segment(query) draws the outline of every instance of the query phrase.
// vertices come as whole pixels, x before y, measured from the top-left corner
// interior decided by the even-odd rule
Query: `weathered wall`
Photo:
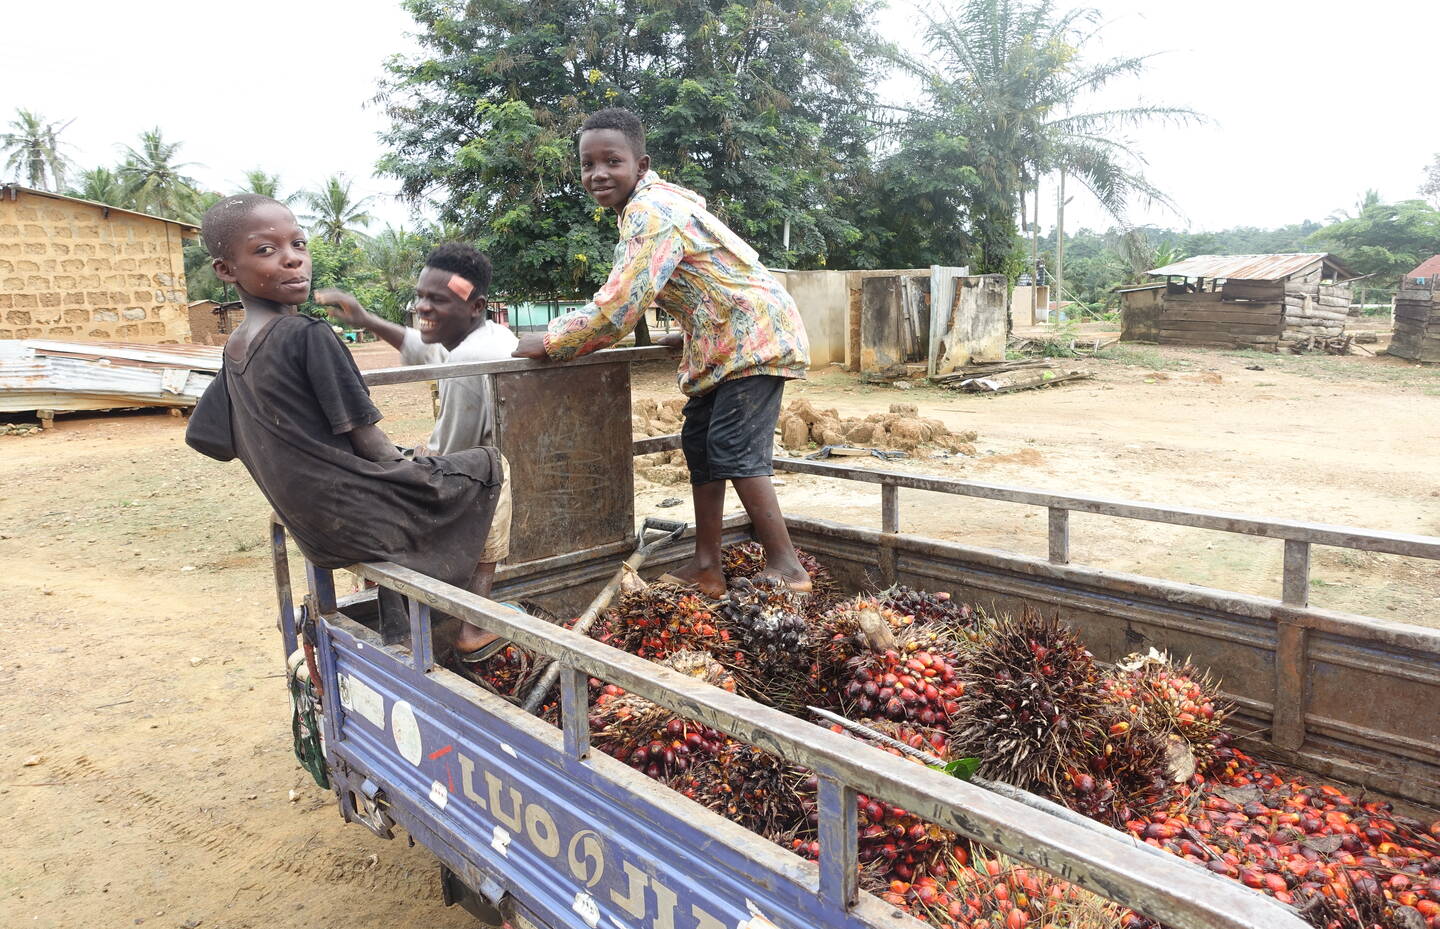
[[[189,340],[195,344],[212,345],[224,345],[229,335],[244,318],[244,309],[236,304],[226,304],[226,309],[222,312],[216,312],[222,305],[210,300],[203,300],[190,303],[187,308],[189,324]]]
[[[1140,290],[1128,290],[1121,293],[1122,313],[1121,341],[1136,341],[1157,342],[1159,337],[1159,314],[1165,290],[1164,285]]]
[[[849,298],[846,271],[813,270],[809,271],[776,271],[775,275],[795,300],[809,337],[812,367],[845,360]]]
[[[1049,318],[1048,306],[1050,298],[1050,290],[1048,285],[1042,285],[1034,289],[1037,291],[1032,298],[1032,287],[1028,285],[1016,285],[1011,294],[1010,310],[1013,326],[1028,326],[1037,325],[1047,322]]]
[[[14,200],[0,195],[0,339],[43,338],[132,341],[154,343],[187,341],[189,332],[180,226],[111,210],[107,219],[99,206],[38,196],[21,191]]]

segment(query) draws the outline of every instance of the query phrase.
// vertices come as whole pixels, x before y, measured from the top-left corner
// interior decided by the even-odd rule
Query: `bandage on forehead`
[[[475,287],[471,282],[457,274],[452,273],[447,283],[448,288],[463,300],[468,300],[471,296]]]

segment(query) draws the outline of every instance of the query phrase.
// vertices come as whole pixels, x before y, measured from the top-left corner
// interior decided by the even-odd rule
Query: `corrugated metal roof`
[[[1436,255],[1422,263],[1406,275],[1406,279],[1428,279],[1440,277],[1440,255]]]
[[[0,184],[0,194],[13,201],[17,192],[96,207],[102,210],[123,213],[128,215],[176,225],[182,227],[182,237],[194,237],[199,235],[201,229],[193,224],[177,220],[113,206],[106,204],[44,190],[26,187],[15,183]]]
[[[124,343],[86,343],[45,340],[0,340],[0,412],[88,410],[149,406],[188,407],[195,404],[223,363],[222,348],[206,346],[159,346]]]
[[[1146,272],[1151,275],[1214,279],[1257,280],[1283,280],[1308,269],[1319,262],[1324,261],[1332,265],[1346,277],[1354,276],[1328,253],[1293,253],[1266,255],[1206,255],[1189,258]]]

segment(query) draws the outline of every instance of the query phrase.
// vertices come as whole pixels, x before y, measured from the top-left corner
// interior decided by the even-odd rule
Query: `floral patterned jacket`
[[[678,374],[681,391],[690,396],[703,396],[724,381],[760,374],[803,379],[809,363],[808,338],[793,299],[761,263],[756,252],[706,209],[704,198],[686,188],[664,182],[651,170],[640,180],[619,219],[620,237],[611,276],[586,307],[550,321],[545,339],[546,352],[554,359],[569,359],[610,346],[632,330],[652,302],[676,319],[684,332],[684,350]]]

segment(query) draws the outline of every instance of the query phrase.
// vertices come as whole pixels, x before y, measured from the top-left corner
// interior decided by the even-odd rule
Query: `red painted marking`
[[[431,753],[427,757],[432,760],[438,759],[453,750],[453,745],[447,745]]]
[[[455,787],[451,770],[448,764],[445,767],[447,778],[448,791],[453,795],[455,791]]]

